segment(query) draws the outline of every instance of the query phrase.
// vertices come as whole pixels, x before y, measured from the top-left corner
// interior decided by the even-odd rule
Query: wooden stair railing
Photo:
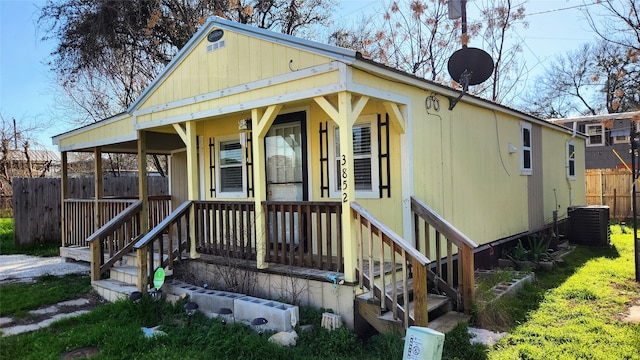
[[[91,281],[100,280],[101,276],[117,261],[122,259],[131,249],[140,236],[140,213],[142,209],[142,202],[138,200],[134,202],[86,239],[89,244],[91,255]]]
[[[190,239],[190,215],[194,201],[187,201],[182,204],[156,226],[135,243],[133,247],[137,252],[138,266],[138,282],[137,286],[140,291],[147,291],[149,286],[153,281],[154,272],[156,267],[166,267],[173,268],[173,263],[188,246]],[[168,242],[165,244],[165,237]],[[174,240],[178,241],[174,245]]]
[[[435,283],[436,288],[445,293],[456,302],[457,310],[467,313],[471,310],[474,299],[474,249],[479,246],[417,198],[411,196],[411,207],[414,218],[414,237],[417,250],[436,261],[435,272],[428,268],[428,278]],[[457,284],[454,283],[454,270],[453,266],[456,249],[458,269]],[[442,237],[446,238],[446,255],[444,252],[442,246]],[[443,276],[443,258],[446,259],[446,275]],[[431,248],[432,238],[431,238],[433,228],[435,250]],[[431,257],[432,250],[436,251]]]
[[[410,325],[427,326],[428,318],[427,295],[427,272],[430,261],[427,257],[374,217],[356,202],[351,202],[352,213],[357,223],[356,233],[358,244],[358,263],[359,283],[361,287],[367,287],[374,296],[379,297],[382,310],[390,309],[393,313],[393,318],[401,321],[406,330]],[[392,267],[401,266],[401,279],[397,279],[397,271],[391,271],[390,284],[385,284],[386,280],[384,274],[385,263],[390,263]],[[414,317],[410,320],[409,297],[409,289],[412,285],[413,293]],[[378,279],[379,284],[375,284],[374,268],[380,268],[381,275]],[[364,269],[364,257],[368,257],[368,269]],[[365,283],[364,278],[365,271],[368,273],[369,283]],[[402,304],[399,300],[398,288],[402,291]],[[409,284],[412,278],[413,285]]]

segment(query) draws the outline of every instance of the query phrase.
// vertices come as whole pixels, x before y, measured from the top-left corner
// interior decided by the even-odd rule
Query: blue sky
[[[35,136],[44,148],[56,150],[51,143],[51,136],[70,130],[75,126],[64,121],[64,116],[56,107],[56,95],[53,76],[45,64],[56,43],[51,42],[45,43],[38,40],[44,35],[36,30],[37,9],[46,3],[42,0],[0,0],[0,112],[6,122],[14,118],[25,127],[44,124]],[[593,40],[593,36],[578,6],[583,4],[583,0],[529,0],[526,6],[528,17],[529,29],[518,29],[513,40],[524,43],[523,54],[530,70],[535,74],[543,70],[545,62],[568,50],[575,49],[582,43]],[[341,0],[340,10],[336,12],[336,21],[343,22],[359,19],[359,13],[382,11],[382,4],[389,2],[384,0]],[[481,0],[469,0],[468,7],[470,21]],[[481,46],[472,42],[472,46]],[[588,4],[592,0],[584,0]]]

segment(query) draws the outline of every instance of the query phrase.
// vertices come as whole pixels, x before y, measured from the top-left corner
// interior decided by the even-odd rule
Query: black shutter
[[[209,138],[209,164],[210,186],[210,197],[213,198],[215,197],[215,163],[214,164],[215,149],[214,138]]]
[[[382,122],[380,113],[378,115],[378,119],[377,123],[378,127],[378,165],[379,187],[379,195],[381,199],[383,196],[384,190],[386,190],[388,199],[391,197],[391,193],[390,182],[391,178],[390,169],[390,160],[389,153],[390,149],[389,144],[389,115],[385,113],[385,121]],[[383,168],[383,161],[385,166]]]

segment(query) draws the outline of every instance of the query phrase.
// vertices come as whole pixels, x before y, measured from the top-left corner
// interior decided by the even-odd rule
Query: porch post
[[[68,197],[68,171],[67,167],[68,165],[68,161],[67,152],[63,151],[61,154],[61,180],[60,184],[61,192],[61,246],[65,248],[67,244],[66,231],[66,224],[65,201]]]
[[[102,154],[101,147],[94,147],[94,178],[95,182],[94,191],[95,195],[94,196],[95,201],[94,206],[94,231],[97,231],[102,225],[102,209],[100,205],[100,201],[103,197],[103,187],[102,164]]]
[[[344,273],[346,282],[353,282],[357,281],[356,277],[357,255],[356,229],[350,203],[355,200],[355,186],[353,164],[353,124],[357,117],[352,114],[351,94],[347,92],[342,92],[338,94],[338,107],[339,111],[337,115],[339,127],[340,141],[340,169],[342,209],[341,219],[344,237],[343,241]]]
[[[199,200],[199,184],[197,154],[197,144],[196,125],[195,121],[187,121],[185,124],[186,150],[187,162],[187,184],[188,200]],[[192,205],[190,209],[190,218],[192,223],[189,228],[190,246],[190,258],[194,259],[199,258],[196,248],[197,239],[196,239],[195,216],[195,209]]]
[[[318,97],[314,98],[315,101],[339,127],[340,145],[340,159],[341,173],[340,173],[342,193],[341,194],[342,208],[341,221],[343,232],[342,250],[344,261],[344,274],[346,282],[356,282],[357,251],[357,246],[356,221],[353,217],[351,207],[351,202],[355,201],[355,185],[353,165],[353,125],[369,100],[368,96],[360,96],[355,103],[352,102],[353,98],[350,92],[339,92],[338,97],[337,109],[324,97]]]
[[[268,262],[266,261],[267,243],[266,235],[267,230],[266,218],[267,214],[263,212],[262,202],[266,200],[266,164],[264,144],[264,139],[268,131],[270,126],[282,107],[282,105],[273,105],[268,107],[265,111],[258,109],[252,109],[252,115],[253,143],[252,147],[253,155],[254,189],[255,215],[256,259],[258,269],[264,269],[268,267]]]
[[[148,185],[147,162],[146,160],[147,156],[147,133],[144,131],[138,131],[138,185],[139,199],[142,203],[142,207],[140,215],[140,234],[146,234],[149,230],[149,220]]]

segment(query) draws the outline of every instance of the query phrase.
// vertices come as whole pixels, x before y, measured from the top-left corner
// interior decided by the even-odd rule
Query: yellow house
[[[63,158],[63,248],[70,252],[77,247],[90,246],[94,286],[103,281],[102,275],[130,252],[138,253],[133,282],[140,291],[149,290],[154,270],[158,266],[188,272],[194,282],[224,285],[214,268],[234,264],[234,271],[255,273],[254,295],[276,299],[295,292],[296,302],[334,309],[350,327],[357,327],[356,311],[382,331],[389,326],[427,325],[431,306],[440,300],[429,292],[435,287],[459,313],[469,310],[473,301],[474,271],[478,264],[492,263],[492,242],[543,229],[556,217],[563,220],[568,206],[585,204],[584,139],[567,129],[507,107],[465,94],[452,110],[447,109],[461,91],[406,74],[366,59],[359,53],[212,17],[125,113],[54,137]],[[66,165],[68,152],[95,152],[96,169],[100,169],[102,152],[137,153],[140,160],[140,200],[103,199],[100,195],[88,203],[66,198]],[[170,154],[170,200],[147,197],[146,155]],[[385,325],[377,316],[388,311],[391,320]],[[102,183],[98,181],[95,194],[101,194]]]

